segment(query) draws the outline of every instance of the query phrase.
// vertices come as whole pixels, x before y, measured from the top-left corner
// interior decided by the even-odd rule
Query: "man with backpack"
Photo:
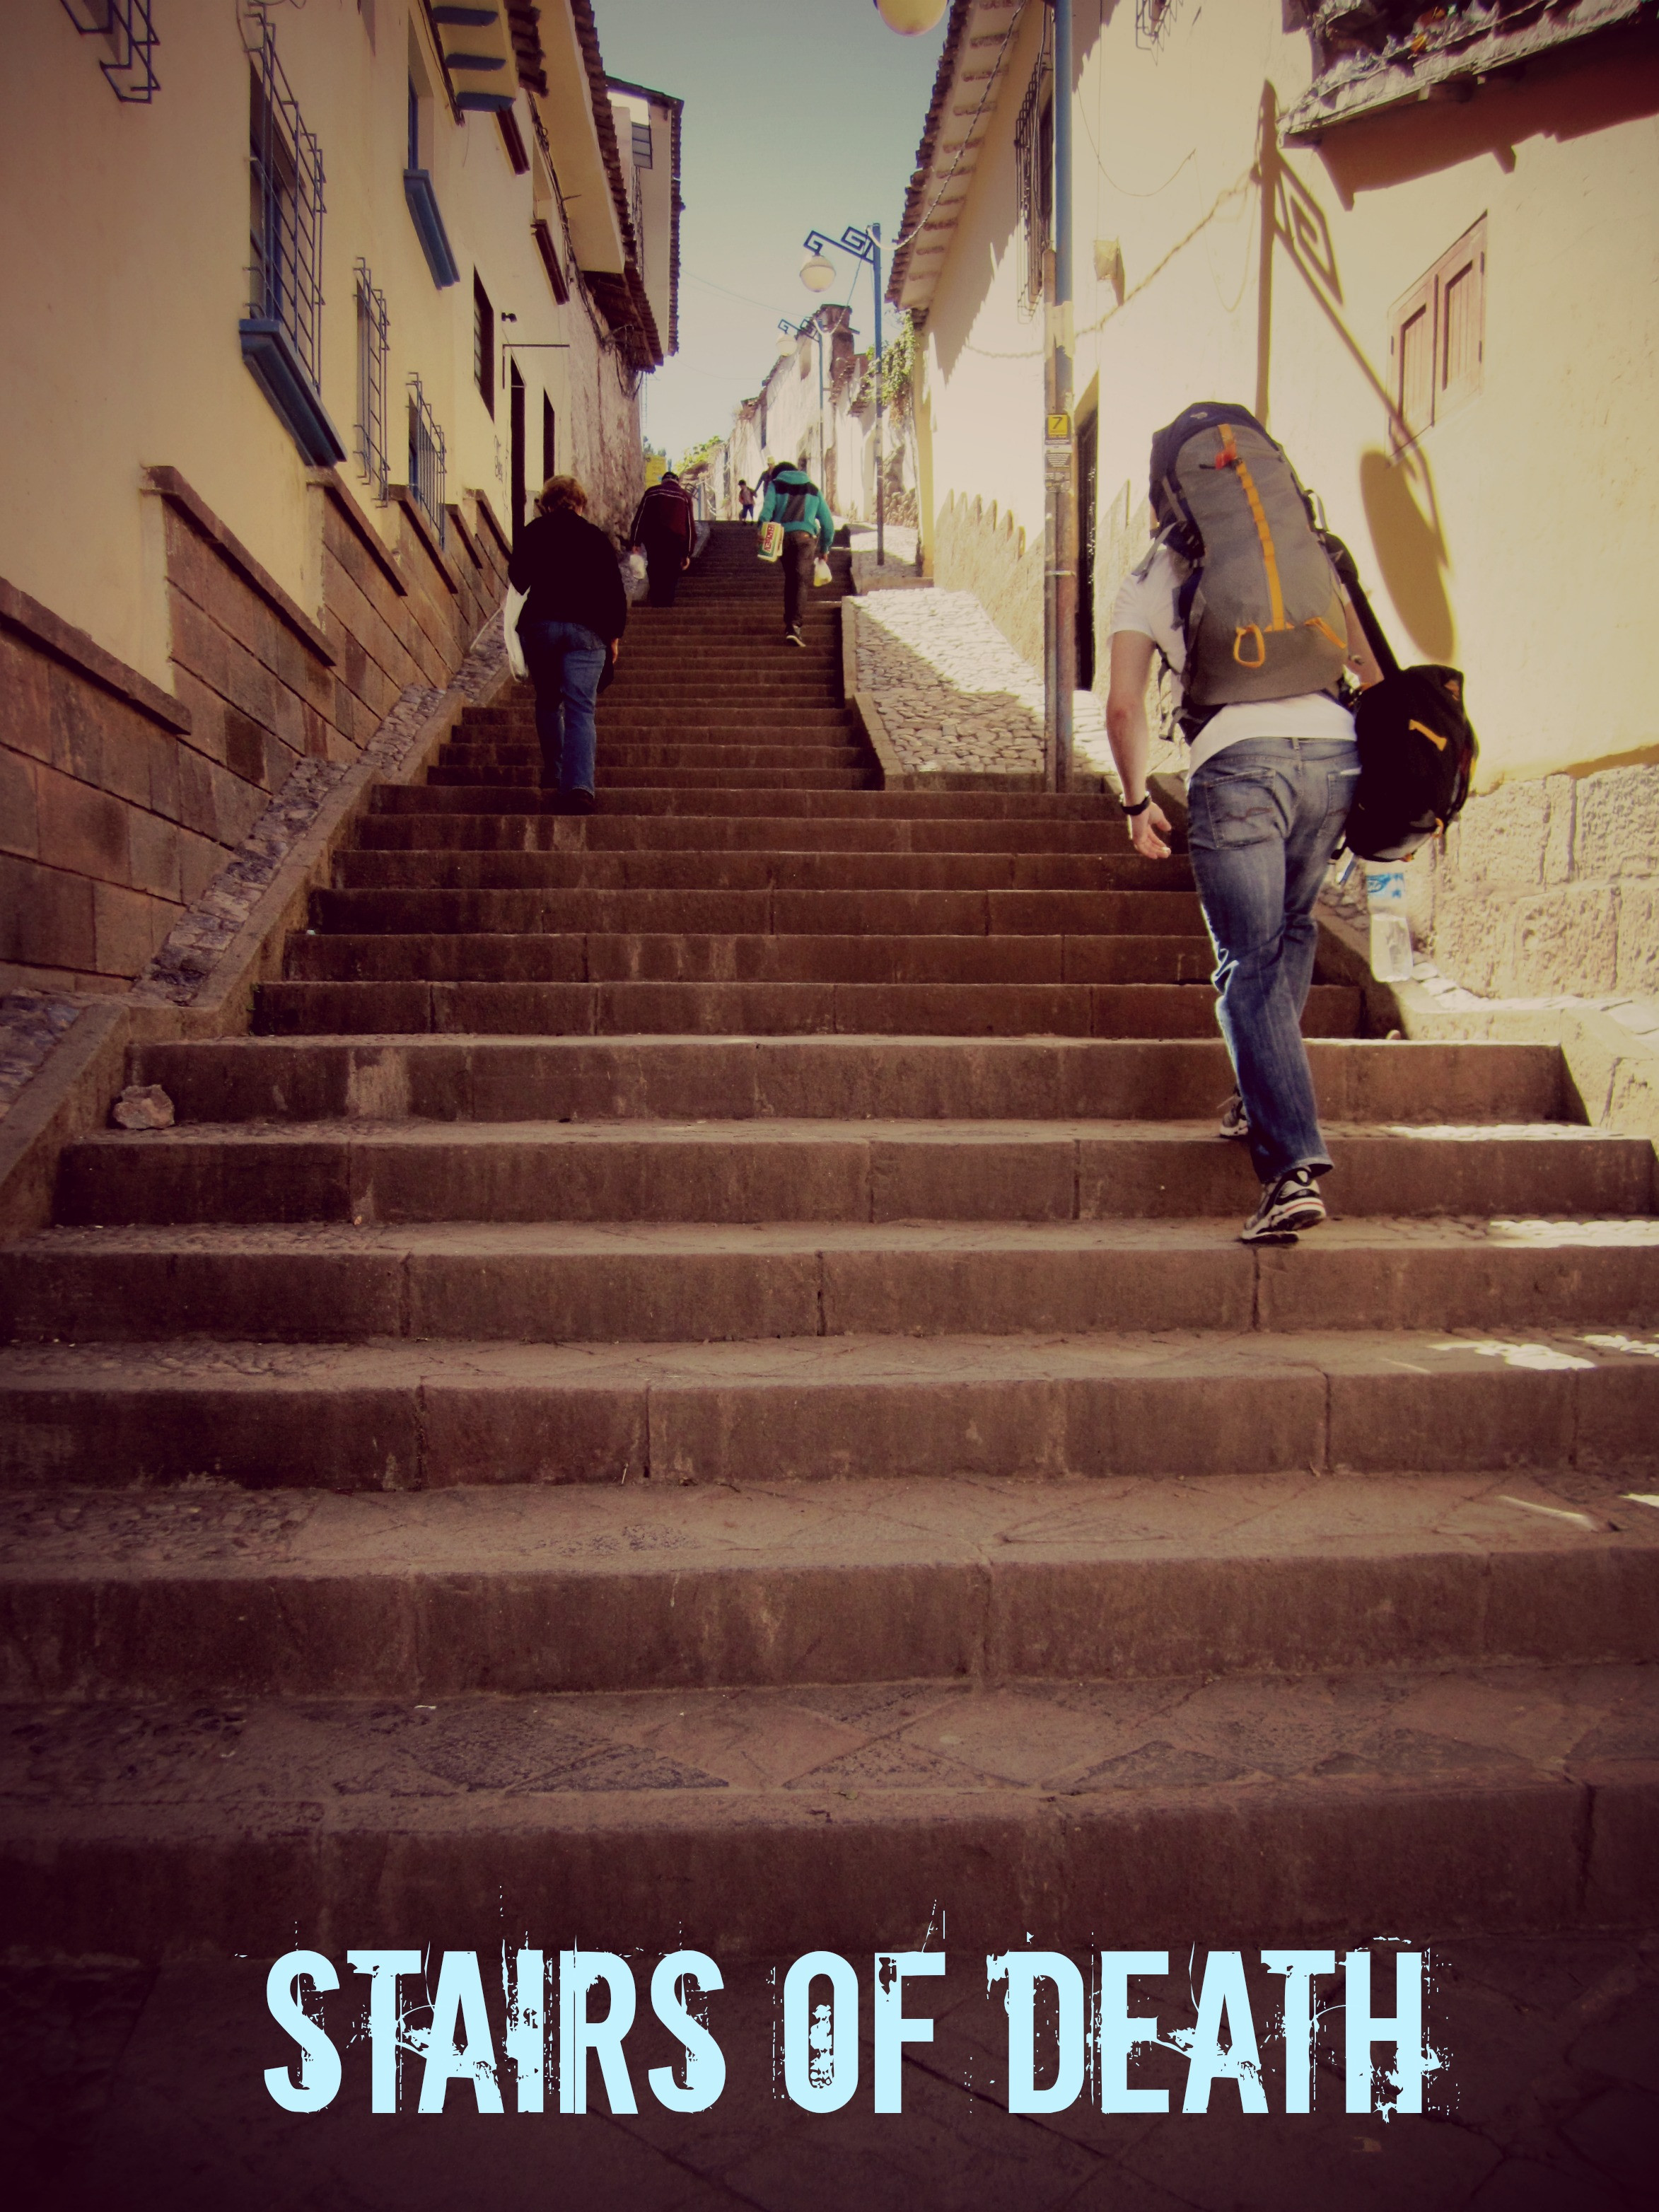
[[[763,533],[768,522],[779,522],[784,533],[781,561],[784,581],[784,620],[786,641],[798,647],[805,646],[800,618],[803,588],[811,585],[816,560],[827,557],[836,530],[827,503],[804,470],[786,463],[772,468],[759,518]]]
[[[1181,724],[1191,746],[1188,786],[1189,854],[1217,961],[1218,1015],[1237,1086],[1222,1110],[1221,1135],[1247,1140],[1262,1194],[1242,1234],[1246,1243],[1288,1242],[1326,1218],[1317,1182],[1333,1165],[1321,1133],[1300,1021],[1313,971],[1317,933],[1312,910],[1358,783],[1359,759],[1345,679],[1373,684],[1381,673],[1314,525],[1311,507],[1283,452],[1243,407],[1210,401],[1189,408],[1152,441],[1152,500],[1157,539],[1120,591],[1112,617],[1107,724],[1133,845],[1147,858],[1168,858],[1170,823],[1146,789],[1150,742],[1145,699],[1156,651],[1177,679]]]
[[[667,471],[659,483],[647,489],[635,517],[629,542],[645,554],[649,582],[648,604],[666,607],[675,605],[680,574],[689,566],[695,542],[696,520],[691,500],[675,471]]]

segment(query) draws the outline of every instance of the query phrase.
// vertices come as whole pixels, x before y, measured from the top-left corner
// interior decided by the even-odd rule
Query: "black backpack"
[[[1340,539],[1325,532],[1323,540],[1383,674],[1382,682],[1361,692],[1354,713],[1361,775],[1343,836],[1349,849],[1364,860],[1403,860],[1457,817],[1468,798],[1479,744],[1464,706],[1464,678],[1460,669],[1429,663],[1401,669],[1359,583],[1354,559]]]

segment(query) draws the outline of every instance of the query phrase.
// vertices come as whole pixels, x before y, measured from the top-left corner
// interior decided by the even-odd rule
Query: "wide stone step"
[[[602,801],[601,811],[696,815],[716,821],[722,817],[767,817],[775,823],[797,818],[847,819],[876,827],[929,823],[954,828],[983,823],[1017,826],[1030,849],[1044,849],[1043,831],[1085,824],[1110,834],[1111,847],[1121,850],[1126,841],[1117,807],[1093,794],[1017,792],[869,791],[832,793],[708,792],[681,799],[671,793],[635,793]],[[376,787],[375,805],[383,814],[471,813],[539,806],[533,796],[420,785]]]
[[[867,787],[872,771],[860,762],[838,769],[819,769],[775,766],[707,769],[624,764],[607,757],[602,747],[596,763],[595,788],[601,794],[625,800],[635,790],[703,793],[724,797],[729,793],[777,791],[793,793],[856,792]],[[434,765],[428,774],[428,791],[457,786],[471,789],[506,788],[537,792],[541,783],[540,771],[526,767],[495,767],[477,763],[458,769]]]
[[[272,982],[257,988],[253,1027],[264,1035],[425,1034],[535,1036],[656,1035],[750,1036],[915,1035],[971,1037],[1062,1036],[1152,1040],[1213,1036],[1215,995],[1205,984],[712,983],[618,981],[591,983],[414,982]],[[1356,1036],[1363,1011],[1358,989],[1315,984],[1304,1010],[1303,1028],[1308,1037]]]
[[[1231,1219],[1050,1223],[473,1224],[56,1228],[0,1250],[0,1335],[25,1341],[151,1340],[202,1332],[292,1342],[347,1342],[380,1337],[497,1339],[547,1343],[1194,1330],[1646,1328],[1659,1320],[1659,1221],[1332,1221],[1294,1249],[1243,1245]]]
[[[778,887],[763,890],[322,889],[312,896],[312,927],[354,933],[520,931],[688,932],[696,933],[866,934],[975,936],[1073,935],[1202,935],[1202,917],[1195,892],[1110,890],[798,890]]]
[[[1659,1900],[1659,1864],[1649,1846],[1659,1806],[1652,1763],[1659,1667],[1552,1665],[1299,1674],[1162,1683],[923,1682],[555,1696],[94,1703],[3,1708],[0,1943],[73,1955],[276,1957],[302,1931],[331,1950],[421,1942],[496,1954],[503,1928],[532,1929],[539,1944],[655,1954],[692,1942],[720,1958],[911,1945],[945,1899],[953,1948],[1006,1948],[1011,1927],[1041,1946],[1216,1943],[1328,1941],[1334,1929],[1569,1932],[1647,1923]]]
[[[647,1499],[688,1482],[717,1487],[857,1476],[875,1481],[1247,1479],[1502,1474],[1508,1502],[1481,1527],[1485,1545],[1644,1528],[1647,1510],[1627,1500],[1581,1521],[1560,1510],[1613,1480],[1652,1487],[1658,1378],[1650,1335],[1580,1326],[1563,1330],[1236,1333],[1222,1335],[821,1337],[744,1343],[292,1342],[214,1337],[27,1345],[0,1352],[0,1480],[11,1486],[190,1485],[204,1516],[233,1511],[202,1480],[251,1488],[410,1491],[517,1484],[589,1486]],[[1360,1549],[1399,1522],[1398,1484],[1347,1494],[1350,1541]],[[750,1497],[728,1524],[739,1532],[773,1522],[778,1509]],[[1145,1539],[1144,1496],[1121,1532],[1154,1557],[1162,1540]],[[1397,1627],[1420,1639],[1432,1632],[1429,1618],[1395,1608]],[[1027,1498],[1032,1536],[1049,1527],[1052,1508],[1042,1496]],[[1513,1475],[1528,1468],[1558,1488],[1540,1499]],[[1176,1486],[1184,1510],[1202,1519],[1200,1494]],[[59,1516],[38,1525],[41,1540],[75,1523]],[[249,1505],[252,1527],[290,1516]],[[8,1521],[13,1546],[31,1524],[26,1513]],[[920,1509],[908,1525],[925,1533],[939,1522]],[[459,1504],[443,1525],[462,1534]]]
[[[1213,1120],[1202,1123],[750,1121],[673,1125],[624,1122],[477,1124],[190,1125],[161,1133],[104,1132],[66,1148],[59,1170],[56,1218],[62,1223],[559,1221],[1054,1221],[1243,1215],[1258,1191],[1244,1146],[1219,1140]],[[1325,1188],[1334,1216],[1647,1216],[1653,1204],[1652,1145],[1557,1124],[1506,1128],[1350,1129],[1330,1123],[1325,1131],[1337,1173]]]
[[[780,854],[994,856],[1018,872],[1003,878],[974,876],[972,884],[1091,888],[1103,884],[1189,890],[1193,878],[1184,854],[1164,863],[1140,860],[1131,853],[1121,825],[1106,820],[1033,823],[1013,821],[869,820],[800,817],[672,816],[605,811],[581,818],[546,814],[526,799],[485,811],[373,811],[360,819],[356,832],[359,848],[405,851],[697,852]],[[1144,873],[1048,877],[1041,872],[1049,863],[1073,861],[1094,855]]]
[[[275,1510],[224,1489],[149,1493],[82,1489],[20,1494],[0,1585],[0,1698],[442,1697],[801,1686],[895,1680],[944,1683],[1235,1677],[1378,1667],[1650,1664],[1659,1658],[1659,1516],[1638,1520],[1605,1478],[1430,1474],[1379,1486],[1374,1477],[1217,1474],[1195,1488],[1140,1478],[987,1486],[969,1475],[841,1480],[775,1489],[742,1527],[732,1523],[730,1492],[698,1490],[635,1469],[628,1484],[490,1487],[461,1499],[402,1492],[375,1498],[290,1486]]]
[[[862,756],[862,747],[848,740],[824,744],[793,739],[761,743],[698,742],[667,736],[652,738],[617,738],[605,744],[600,753],[600,767],[637,769],[647,766],[707,769],[775,768],[788,769],[840,769]],[[536,742],[504,742],[485,745],[446,745],[441,764],[457,770],[476,766],[510,769],[538,767],[542,755]]]
[[[422,1118],[441,1122],[731,1118],[1184,1120],[1211,1114],[1231,1088],[1231,1066],[1219,1037],[1180,1040],[868,1036],[258,1037],[137,1045],[130,1060],[132,1079],[166,1089],[182,1122]],[[1321,1115],[1337,1123],[1496,1124],[1576,1120],[1559,1051],[1540,1044],[1311,1041],[1308,1051]]]
[[[283,969],[288,980],[438,981],[464,980],[559,981],[616,980],[943,983],[1208,982],[1214,957],[1206,939],[1177,937],[718,935],[677,933],[290,934]]]
[[[554,845],[550,837],[529,849],[388,845],[377,836],[371,847],[341,851],[333,863],[336,889],[750,890],[1188,890],[1192,881],[1185,862],[1156,863],[1121,851],[1097,854],[927,854],[627,848],[619,851]]]

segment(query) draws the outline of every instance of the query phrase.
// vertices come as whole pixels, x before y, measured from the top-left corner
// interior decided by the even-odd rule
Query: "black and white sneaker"
[[[796,647],[804,647],[804,635],[799,628],[786,630],[786,642]]]
[[[1264,1187],[1258,1207],[1243,1226],[1240,1240],[1248,1243],[1294,1243],[1297,1232],[1317,1226],[1327,1219],[1327,1211],[1311,1171],[1305,1167],[1291,1170],[1271,1186]]]
[[[1240,1092],[1235,1089],[1220,1109],[1218,1134],[1224,1139],[1243,1139],[1249,1137],[1250,1127],[1249,1120]]]

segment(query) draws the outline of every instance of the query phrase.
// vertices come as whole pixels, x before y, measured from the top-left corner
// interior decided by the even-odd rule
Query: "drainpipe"
[[[1053,127],[1053,281],[1047,316],[1047,416],[1045,441],[1045,785],[1053,791],[1070,788],[1076,665],[1078,527],[1073,426],[1072,118],[1073,30],[1072,0],[1047,0],[1054,13]]]

